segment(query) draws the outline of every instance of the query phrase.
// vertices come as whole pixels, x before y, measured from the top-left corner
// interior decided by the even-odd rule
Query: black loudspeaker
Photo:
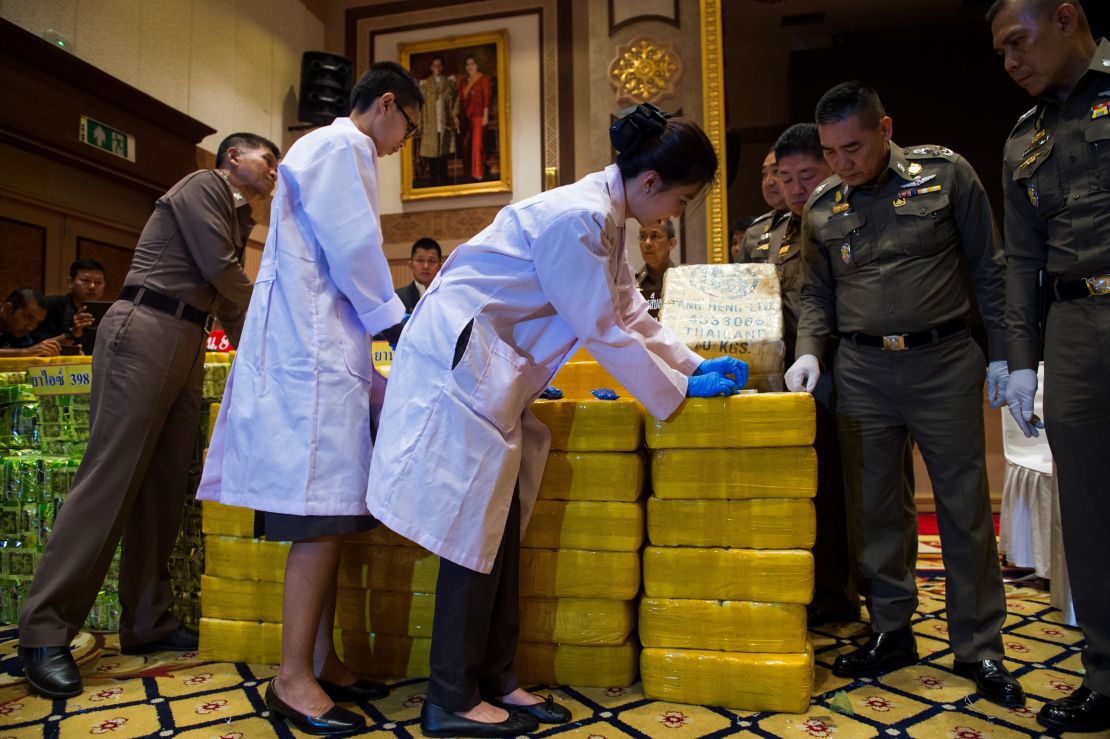
[[[302,57],[298,114],[299,120],[318,125],[329,125],[336,117],[349,115],[349,97],[353,82],[354,65],[352,61],[344,57],[326,52],[306,51]]]

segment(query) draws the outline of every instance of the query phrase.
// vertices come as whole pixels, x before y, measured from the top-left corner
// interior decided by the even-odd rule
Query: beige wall
[[[37,35],[51,28],[70,41],[75,56],[218,130],[200,144],[213,152],[221,138],[240,129],[258,133],[286,148],[293,140],[285,128],[295,123],[301,52],[324,47],[324,23],[299,0],[0,0],[0,16]]]

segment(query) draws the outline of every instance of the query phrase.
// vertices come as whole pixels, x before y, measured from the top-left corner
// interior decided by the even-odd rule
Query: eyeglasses
[[[416,132],[418,127],[407,114],[401,106],[397,104],[397,108],[401,113],[405,120],[407,126],[404,138],[407,140],[411,138]]]

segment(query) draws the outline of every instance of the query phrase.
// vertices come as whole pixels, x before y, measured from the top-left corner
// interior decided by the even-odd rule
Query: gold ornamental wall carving
[[[672,44],[643,35],[617,48],[616,55],[609,66],[609,79],[617,91],[617,104],[628,103],[636,104],[646,102],[654,103],[666,96],[674,94],[676,84],[682,74],[682,59]]]
[[[703,127],[717,152],[719,164],[716,181],[705,200],[706,226],[706,260],[709,264],[728,263],[727,226],[725,222],[726,182],[722,172],[725,167],[725,129],[723,95],[723,56],[720,0],[701,0],[701,48],[703,100]]]

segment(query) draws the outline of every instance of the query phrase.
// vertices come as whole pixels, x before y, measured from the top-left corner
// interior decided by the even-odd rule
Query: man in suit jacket
[[[410,260],[410,267],[414,278],[412,282],[396,290],[397,295],[401,298],[407,314],[411,314],[416,304],[439,271],[442,260],[442,253],[440,245],[433,239],[429,237],[422,237],[412,245]]]

